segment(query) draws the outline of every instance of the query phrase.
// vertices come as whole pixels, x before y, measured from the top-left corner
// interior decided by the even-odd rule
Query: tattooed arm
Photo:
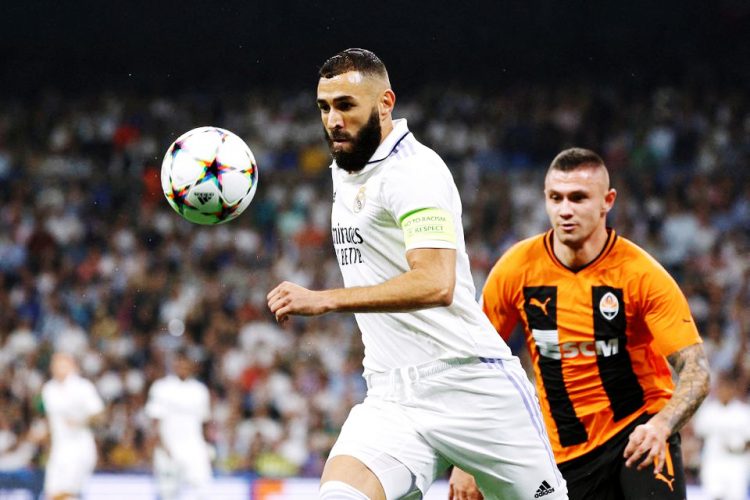
[[[673,396],[668,403],[657,415],[665,421],[669,428],[671,434],[679,431],[692,416],[708,394],[710,378],[708,362],[701,344],[694,344],[669,356],[668,360],[679,377]]]
[[[653,462],[655,466],[655,474],[660,472],[665,460],[667,441],[669,436],[679,431],[695,412],[708,394],[710,377],[708,363],[702,344],[694,344],[668,356],[668,360],[679,378],[671,398],[665,407],[644,424],[637,427],[630,436],[624,455],[626,459],[626,466],[630,467],[637,464],[639,469],[645,468]]]

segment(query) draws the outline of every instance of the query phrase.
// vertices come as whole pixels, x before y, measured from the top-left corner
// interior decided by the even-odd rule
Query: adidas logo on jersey
[[[545,479],[536,491],[534,498],[540,498],[550,494],[555,491]]]

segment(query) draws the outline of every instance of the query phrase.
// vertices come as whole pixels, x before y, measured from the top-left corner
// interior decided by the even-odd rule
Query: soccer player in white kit
[[[51,379],[45,383],[42,389],[42,398],[45,412],[49,422],[51,437],[51,449],[45,472],[45,483],[44,487],[46,498],[53,500],[66,500],[79,498],[87,480],[91,477],[96,466],[97,456],[96,444],[91,426],[94,419],[104,411],[104,405],[92,382],[82,377],[78,373],[76,361],[70,353],[58,352],[53,355],[50,366]]]
[[[704,440],[701,462],[700,476],[703,489],[708,497],[713,500],[743,500],[748,498],[748,489],[750,482],[750,405],[738,398],[738,381],[727,373],[718,375],[713,397],[704,402],[695,415],[694,424],[695,433]]]
[[[172,363],[173,373],[154,382],[149,391],[145,412],[148,417],[154,420],[155,428],[152,433],[153,465],[161,500],[170,500],[178,498],[205,499],[212,475],[209,447],[204,437],[204,425],[210,420],[210,395],[207,386],[193,377],[194,365],[187,352],[183,350],[177,350]],[[185,491],[181,491],[185,485]]]
[[[314,315],[332,312],[354,312],[365,343],[364,374],[369,389],[365,401],[352,409],[324,468],[320,492],[321,499],[370,499],[420,498],[451,464],[472,471],[486,499],[532,499],[542,484],[546,500],[567,498],[566,486],[555,464],[533,389],[518,361],[492,327],[476,301],[461,223],[461,201],[450,171],[437,154],[414,139],[404,119],[392,120],[395,97],[384,65],[374,53],[361,49],[346,49],[325,62],[320,71],[316,99],[334,161],[332,165],[333,187],[332,238],[345,285],[343,289],[313,291],[285,281],[268,293],[268,305],[280,323],[292,315]]]

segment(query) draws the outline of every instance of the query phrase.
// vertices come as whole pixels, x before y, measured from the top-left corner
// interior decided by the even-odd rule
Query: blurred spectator
[[[750,420],[750,405],[739,399],[740,389],[735,376],[728,373],[721,373],[716,379],[714,385],[714,397],[708,399],[695,415],[694,424],[695,434],[704,441],[701,464],[701,481],[706,494],[713,500],[743,500],[747,498],[748,486],[750,482]]]

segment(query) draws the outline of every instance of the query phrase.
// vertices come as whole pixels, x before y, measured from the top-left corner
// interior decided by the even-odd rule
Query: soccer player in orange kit
[[[552,162],[545,179],[545,202],[552,230],[516,244],[494,265],[482,294],[483,309],[501,336],[507,339],[519,321],[523,324],[526,341],[532,360],[538,396],[558,467],[566,480],[570,499],[684,499],[686,495],[678,432],[697,409],[709,390],[709,367],[687,301],[674,280],[648,253],[606,226],[606,218],[618,194],[610,187],[608,172],[601,158],[592,151],[575,148],[562,151]],[[451,480],[451,499],[480,498],[469,475],[455,468]],[[674,384],[669,366],[673,368],[679,380]]]

